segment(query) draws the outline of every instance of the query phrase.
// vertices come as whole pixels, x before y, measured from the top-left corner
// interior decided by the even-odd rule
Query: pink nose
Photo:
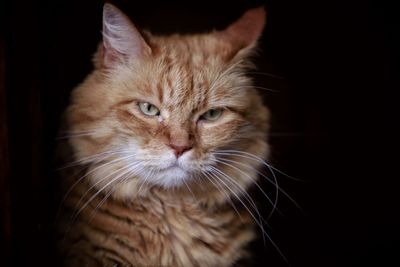
[[[192,146],[186,145],[181,145],[169,144],[169,145],[174,151],[175,155],[177,158],[181,156],[184,152],[189,150],[192,149]]]

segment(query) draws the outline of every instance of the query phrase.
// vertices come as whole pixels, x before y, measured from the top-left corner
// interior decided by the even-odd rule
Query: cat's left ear
[[[103,40],[100,53],[102,57],[101,60],[102,65],[106,67],[112,67],[116,64],[121,63],[130,59],[139,59],[151,54],[151,49],[144,39],[141,34],[126,15],[116,7],[106,2],[103,9]]]
[[[248,54],[245,52],[250,52],[255,46],[262,33],[265,26],[266,20],[266,12],[264,7],[260,7],[252,9],[245,12],[239,19],[229,26],[225,30],[217,32],[218,37],[223,39],[230,43],[232,47],[234,56],[239,53]]]

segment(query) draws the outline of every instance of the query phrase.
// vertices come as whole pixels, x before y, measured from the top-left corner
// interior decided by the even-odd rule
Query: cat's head
[[[243,187],[252,181],[242,173],[251,175],[260,163],[255,157],[265,158],[268,150],[266,135],[268,124],[268,113],[246,73],[247,68],[252,67],[249,58],[255,48],[257,40],[261,34],[265,23],[265,12],[263,8],[250,9],[237,21],[224,30],[204,34],[159,36],[139,32],[126,15],[110,4],[105,4],[103,16],[103,40],[94,58],[95,70],[74,90],[67,114],[68,125],[71,136],[69,142],[73,148],[75,159],[81,163],[90,165],[88,178],[95,187],[102,191],[114,190],[114,194],[128,197],[151,186],[167,189],[174,188],[186,188],[185,184],[193,185],[198,184],[214,187],[229,177]],[[226,181],[227,186],[235,188]]]

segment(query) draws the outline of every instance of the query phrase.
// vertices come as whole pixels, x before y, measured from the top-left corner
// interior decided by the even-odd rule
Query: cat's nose
[[[191,147],[193,146],[187,145],[178,145],[171,143],[168,145],[174,150],[175,156],[178,158],[179,157],[185,152],[193,148]]]

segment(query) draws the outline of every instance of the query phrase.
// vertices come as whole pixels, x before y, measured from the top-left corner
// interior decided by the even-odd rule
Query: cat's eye
[[[160,112],[158,108],[152,104],[151,104],[147,102],[139,102],[138,104],[139,108],[143,114],[147,115],[148,116],[156,116],[160,115]]]
[[[219,108],[215,108],[217,109],[211,109],[206,112],[205,113],[201,115],[200,119],[210,121],[214,121],[218,119],[222,114],[223,113],[223,109]]]

